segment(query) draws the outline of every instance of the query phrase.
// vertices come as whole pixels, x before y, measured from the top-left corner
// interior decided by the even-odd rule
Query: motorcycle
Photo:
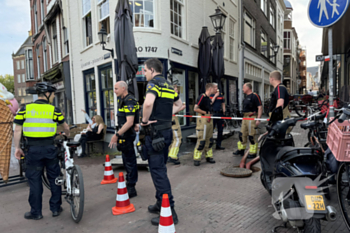
[[[321,225],[320,220],[332,221],[336,221],[336,211],[334,207],[326,205],[322,185],[326,180],[326,176],[323,161],[323,154],[319,149],[315,148],[295,147],[293,136],[286,133],[287,129],[296,125],[299,120],[304,120],[304,117],[283,119],[283,111],[280,106],[273,111],[269,123],[266,127],[268,132],[262,139],[259,155],[262,169],[261,176],[261,182],[272,197],[272,204],[276,211],[274,215],[275,218],[283,220],[285,228],[288,223],[299,232],[316,233],[321,232]]]

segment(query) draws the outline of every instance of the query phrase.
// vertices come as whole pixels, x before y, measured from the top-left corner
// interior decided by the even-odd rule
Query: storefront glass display
[[[90,117],[90,118],[97,114],[96,92],[96,88],[94,71],[92,69],[89,73],[85,73],[84,77],[85,81],[85,86],[86,94],[85,92],[86,108],[87,108],[86,111]]]
[[[188,107],[188,111],[190,115],[196,115],[196,113],[194,111],[194,106],[198,97],[199,89],[198,78],[198,74],[194,72],[189,71],[188,74],[188,95],[189,103],[187,103]],[[195,125],[196,123],[196,118],[188,118],[190,126],[191,125]]]
[[[110,65],[109,66],[105,66],[99,69],[100,80],[101,86],[102,100],[101,111],[104,122],[107,126],[109,128],[113,128],[115,127],[114,106],[113,83],[113,78],[112,69]]]
[[[186,87],[185,70],[179,69],[174,69],[173,72],[173,83],[178,85],[179,95],[182,101],[182,102],[186,102]],[[186,125],[186,121],[185,118],[181,117],[179,117],[179,124],[182,126]],[[186,108],[178,113],[178,115],[184,115],[186,111]]]

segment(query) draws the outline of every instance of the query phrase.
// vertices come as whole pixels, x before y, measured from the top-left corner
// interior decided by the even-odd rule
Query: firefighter
[[[180,164],[180,162],[178,156],[179,150],[182,143],[182,140],[181,127],[179,123],[178,117],[174,116],[172,118],[172,125],[173,137],[172,142],[169,148],[169,155],[168,161],[173,163],[176,165]],[[176,85],[174,85],[174,91],[179,94],[178,86]],[[183,103],[182,107],[179,110],[179,112],[183,110],[186,108],[186,105]],[[178,113],[178,112],[174,113],[174,114]]]
[[[223,94],[218,90],[218,86],[217,83],[213,83],[215,91],[214,89],[215,94],[212,94],[210,97],[212,104],[213,116],[220,117],[224,117],[225,115],[225,100]],[[225,148],[221,146],[223,131],[224,120],[222,119],[214,119],[213,122],[213,128],[217,127],[218,133],[217,132],[216,149],[219,150],[224,150]]]
[[[197,143],[195,147],[194,154],[194,166],[199,166],[201,161],[202,153],[204,152],[207,162],[211,163],[215,163],[215,160],[213,158],[212,145],[213,147],[213,122],[211,118],[197,118],[196,130],[197,134]],[[212,112],[211,108],[211,104],[210,95],[214,94],[215,90],[215,85],[209,82],[206,86],[206,91],[198,97],[196,104],[194,107],[194,111],[197,112],[197,116],[205,116],[210,117]]]
[[[238,150],[232,154],[243,156],[246,148],[247,142],[247,138],[249,138],[250,145],[248,158],[252,158],[256,157],[258,146],[256,134],[256,129],[261,122],[258,120],[243,120],[241,130],[239,134],[239,140],[237,144]],[[243,118],[261,118],[262,112],[262,106],[260,96],[252,91],[252,85],[249,83],[245,83],[243,86],[243,92],[246,96],[243,102]]]

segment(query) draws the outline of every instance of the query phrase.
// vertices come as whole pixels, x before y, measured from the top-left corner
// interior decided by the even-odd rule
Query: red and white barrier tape
[[[175,116],[180,117],[197,118],[217,119],[234,120],[255,120],[264,121],[268,121],[271,119],[259,118],[249,118],[233,117],[225,117],[209,116],[205,116],[189,115],[172,115]],[[308,117],[303,120],[307,120],[315,115],[315,114]]]

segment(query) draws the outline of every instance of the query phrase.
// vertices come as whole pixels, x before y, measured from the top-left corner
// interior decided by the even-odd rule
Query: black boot
[[[243,156],[245,151],[243,150],[236,150],[238,151],[232,153],[235,155],[239,155]]]
[[[210,157],[211,158],[206,158],[206,161],[209,163],[215,163],[215,160],[214,159]]]
[[[137,196],[137,192],[135,188],[135,184],[127,184],[127,189],[129,197],[130,198],[135,197]]]
[[[25,219],[34,220],[39,220],[43,218],[43,216],[41,215],[35,216],[30,213],[32,212],[26,212],[24,216]]]
[[[171,162],[176,165],[180,164],[180,163],[179,159],[174,159],[170,157],[168,157],[168,162]]]
[[[225,148],[221,146],[218,146],[217,144],[216,149],[217,150],[225,150]]]
[[[200,166],[200,161],[194,161],[194,166]]]
[[[174,224],[176,225],[178,222],[178,217],[176,212],[175,211],[174,207],[171,207],[171,210]],[[151,222],[152,224],[153,225],[157,226],[159,225],[160,217],[159,215],[158,217],[152,218]]]
[[[148,206],[148,211],[151,213],[159,214],[160,212],[161,207],[161,203],[158,201],[157,200],[156,204]]]
[[[250,154],[246,157],[249,159],[251,159],[256,158],[257,154]]]

